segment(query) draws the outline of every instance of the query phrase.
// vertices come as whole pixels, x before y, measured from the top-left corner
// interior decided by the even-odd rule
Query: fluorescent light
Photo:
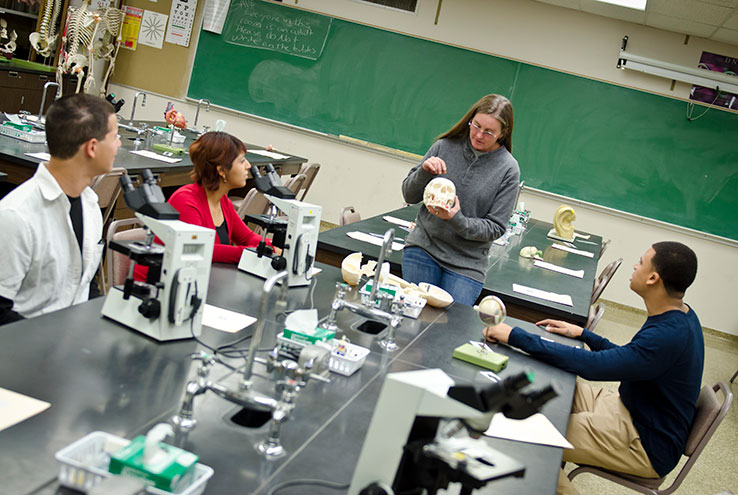
[[[647,0],[594,0],[600,2],[633,9],[644,11],[646,8]]]
[[[714,89],[719,87],[720,91],[738,94],[738,77],[719,72],[696,68],[681,66],[629,53],[620,50],[619,65],[626,69],[635,70],[662,77]]]

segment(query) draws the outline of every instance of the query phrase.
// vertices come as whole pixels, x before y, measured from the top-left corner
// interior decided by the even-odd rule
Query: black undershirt
[[[70,209],[69,213],[75,235],[80,249],[80,253],[82,253],[83,237],[83,219],[81,197],[74,198],[67,195],[70,203]]]
[[[227,223],[225,219],[224,219],[221,225],[217,226],[215,230],[218,236],[220,243],[224,245],[230,245],[229,233]]]

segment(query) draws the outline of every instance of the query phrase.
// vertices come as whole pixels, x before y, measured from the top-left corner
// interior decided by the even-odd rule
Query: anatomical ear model
[[[570,241],[574,239],[574,229],[572,222],[576,219],[576,215],[572,207],[565,205],[563,205],[558,208],[554,214],[553,223],[556,234],[559,238]]]
[[[432,207],[441,208],[448,211],[454,206],[456,193],[455,184],[450,180],[442,177],[438,177],[431,180],[426,186],[424,190],[423,202],[428,207]]]
[[[47,57],[51,56],[58,33],[56,28],[61,8],[62,0],[47,0],[45,5],[41,24],[38,32],[32,32],[29,36],[29,40],[34,49],[43,57]]]
[[[453,303],[453,297],[446,291],[436,286],[426,283],[412,284],[399,277],[392,274],[386,274],[380,273],[380,281],[386,283],[398,286],[403,290],[405,294],[426,299],[427,303],[431,306],[439,308],[443,308]],[[354,286],[358,285],[362,276],[372,277],[376,268],[376,261],[371,260],[362,266],[362,253],[356,252],[345,257],[341,265],[341,271],[344,281],[349,285]]]
[[[84,93],[90,93],[95,88],[96,82],[93,72],[94,60],[106,60],[108,64],[105,75],[98,89],[101,96],[105,95],[108,80],[113,71],[121,40],[122,22],[125,14],[120,9],[110,8],[103,8],[98,11],[88,11],[89,5],[86,0],[79,8],[70,7],[62,40],[61,53],[57,70],[57,82],[61,87],[63,74],[76,74],[78,79],[76,93],[80,91],[85,67],[87,67],[87,76],[84,83]]]

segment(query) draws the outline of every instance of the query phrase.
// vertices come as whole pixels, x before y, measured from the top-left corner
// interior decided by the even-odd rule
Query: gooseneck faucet
[[[201,106],[204,103],[206,103],[206,112],[209,112],[210,108],[210,101],[207,99],[200,99],[198,102],[197,106],[196,115],[194,120],[193,127],[195,129],[197,129],[197,125]]]
[[[137,102],[139,96],[142,95],[143,97],[141,106],[144,107],[146,103],[146,101],[147,93],[143,92],[144,91],[140,91],[135,94],[132,106],[131,114],[129,124],[130,127],[133,127],[134,123],[134,119]]]
[[[263,288],[260,310],[260,317],[258,321],[257,326],[251,339],[245,367],[243,373],[241,383],[241,388],[248,389],[252,386],[251,380],[253,372],[253,366],[255,359],[256,350],[261,341],[265,324],[267,319],[269,298],[274,287],[280,280],[285,279],[288,275],[288,271],[281,271],[265,281]]]
[[[40,126],[42,122],[41,120],[43,113],[47,96],[47,91],[49,87],[57,87],[55,99],[57,99],[60,97],[60,93],[61,89],[59,84],[55,82],[50,82],[45,83],[44,85],[41,104],[39,111],[38,118],[38,123]]]

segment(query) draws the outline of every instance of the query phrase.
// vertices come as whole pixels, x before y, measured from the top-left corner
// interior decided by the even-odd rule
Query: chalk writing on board
[[[315,60],[319,58],[323,50],[333,18],[257,0],[239,0],[231,4],[225,29],[224,38],[226,42],[246,47],[265,49]]]

